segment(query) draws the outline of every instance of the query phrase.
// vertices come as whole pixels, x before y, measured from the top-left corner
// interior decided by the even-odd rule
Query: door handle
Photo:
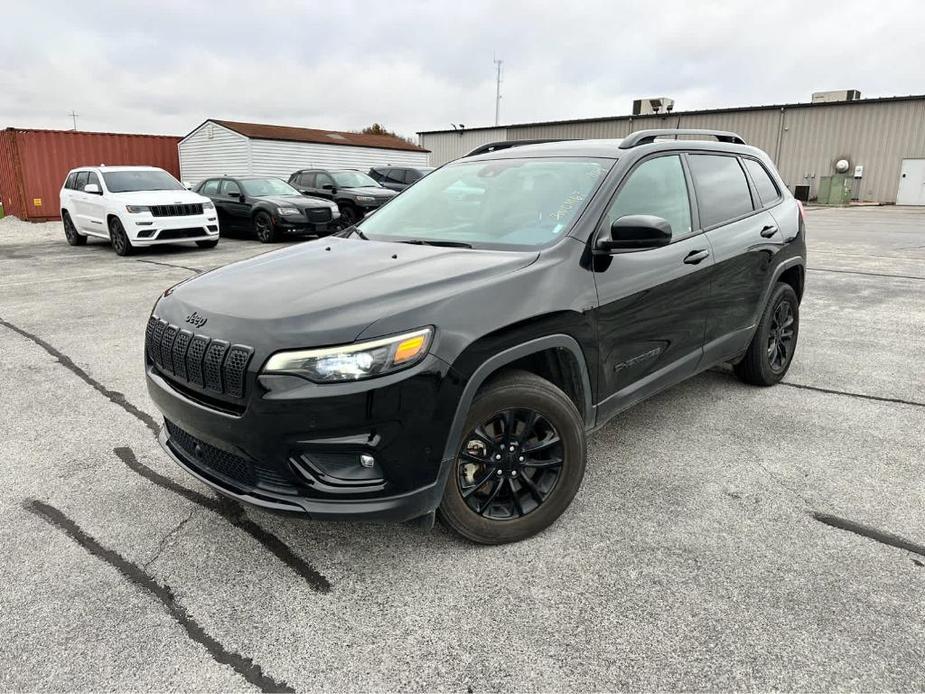
[[[764,238],[769,238],[775,235],[778,231],[778,227],[774,225],[765,225],[760,232],[760,235]]]
[[[691,252],[684,258],[683,262],[686,264],[699,264],[703,260],[710,256],[710,252],[707,250],[696,250]]]

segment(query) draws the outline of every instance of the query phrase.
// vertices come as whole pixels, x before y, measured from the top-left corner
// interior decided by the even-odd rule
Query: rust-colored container
[[[68,171],[78,166],[117,165],[148,165],[162,168],[179,178],[178,144],[181,138],[173,136],[163,136],[24,129],[8,128],[0,132],[0,194],[5,214],[33,221],[60,219],[59,192]]]

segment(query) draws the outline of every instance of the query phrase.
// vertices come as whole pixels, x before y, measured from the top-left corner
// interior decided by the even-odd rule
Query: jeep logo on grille
[[[195,311],[186,317],[186,322],[198,328],[201,328],[207,322],[207,318],[200,315]]]

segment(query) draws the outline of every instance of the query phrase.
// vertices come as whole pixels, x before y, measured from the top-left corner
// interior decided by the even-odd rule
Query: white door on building
[[[899,205],[920,205],[925,206],[925,159],[903,159],[896,204]]]

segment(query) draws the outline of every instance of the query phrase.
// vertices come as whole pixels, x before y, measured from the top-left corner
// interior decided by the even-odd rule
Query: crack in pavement
[[[168,542],[179,533],[184,526],[191,520],[197,507],[191,507],[188,516],[180,521],[173,529],[166,533],[159,543],[152,557],[142,565],[145,570],[159,558],[166,547]]]
[[[925,407],[925,402],[921,402],[910,400],[880,396],[875,396],[847,391],[843,391],[789,382],[781,381],[778,385],[830,394],[841,395],[843,396],[880,402],[900,404],[918,407]]]
[[[158,473],[139,462],[132,449],[128,447],[117,447],[112,452],[133,471],[161,487],[171,491],[221,516],[230,523],[248,534],[306,581],[313,590],[322,593],[328,593],[331,589],[330,581],[299,556],[277,536],[247,517],[245,509],[236,501],[223,496],[213,498],[187,488]]]
[[[925,557],[925,546],[906,539],[898,535],[853,521],[829,514],[814,511],[813,517],[818,521],[835,528],[853,533],[874,540],[883,544],[898,548]]]
[[[41,518],[64,533],[79,546],[114,568],[132,584],[148,592],[160,601],[172,618],[183,628],[190,639],[202,646],[217,663],[229,666],[249,683],[257,687],[264,692],[296,692],[286,681],[277,680],[264,673],[262,667],[251,659],[227,648],[204,629],[177,600],[169,585],[161,585],[141,567],[126,559],[115,551],[104,546],[86,532],[73,520],[53,506],[34,499],[23,503],[26,510]]]
[[[826,268],[815,268],[809,267],[807,271],[827,272],[843,274],[847,274],[867,276],[916,280],[925,281],[925,277],[904,275],[899,275],[883,273],[879,273],[856,271],[843,270]]]
[[[326,578],[300,557],[277,536],[248,518],[245,509],[235,501],[224,497],[216,499],[191,490],[156,472],[139,462],[130,448],[117,448],[113,451],[130,469],[152,482],[220,515],[233,525],[249,535],[304,579],[312,589],[322,593],[330,592],[331,584]],[[157,436],[160,428],[155,419],[128,401],[123,394],[109,389],[78,366],[66,355],[41,338],[0,318],[0,324],[35,343],[57,359],[59,363],[112,402],[142,422]]]
[[[204,269],[170,263],[159,261],[140,259],[136,259],[136,262],[144,263],[192,271],[198,273],[204,272]]]
[[[159,426],[152,416],[138,408],[127,400],[123,393],[111,390],[93,378],[66,355],[41,338],[23,329],[0,318],[0,325],[17,333],[41,347],[52,356],[56,358],[59,363],[109,400],[145,424],[156,436],[159,432]]]

